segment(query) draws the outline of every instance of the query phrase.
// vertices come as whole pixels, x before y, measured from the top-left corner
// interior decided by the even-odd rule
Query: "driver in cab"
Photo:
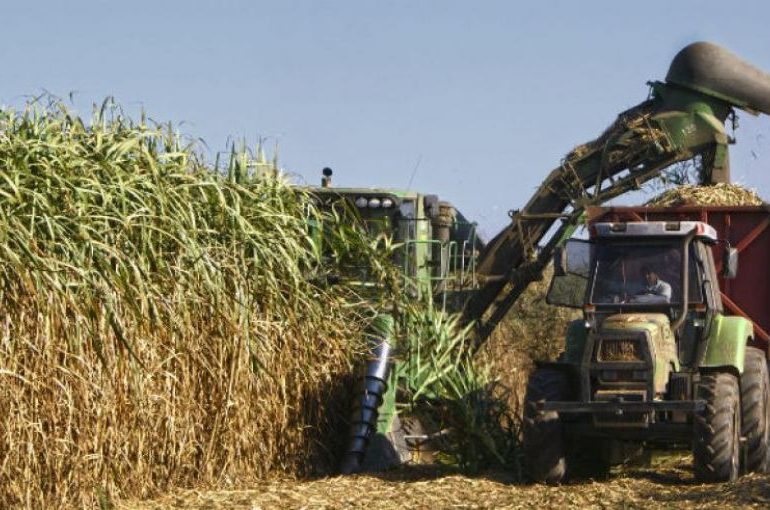
[[[647,303],[651,304],[662,303],[670,303],[672,294],[672,288],[670,284],[660,279],[657,273],[649,266],[643,266],[641,272],[644,280],[642,291],[631,298],[631,303]]]

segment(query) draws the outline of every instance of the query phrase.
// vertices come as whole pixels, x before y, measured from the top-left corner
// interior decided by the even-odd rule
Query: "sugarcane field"
[[[770,48],[762,37],[770,6],[754,1],[728,13],[719,2],[630,4],[442,1],[351,2],[343,0],[122,3],[77,0],[67,3],[9,3],[1,39],[5,64],[0,106],[0,509],[198,510],[241,509],[770,509]]]

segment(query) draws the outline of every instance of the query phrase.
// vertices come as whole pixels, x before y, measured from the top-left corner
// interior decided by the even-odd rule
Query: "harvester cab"
[[[322,186],[309,189],[314,201],[323,208],[338,210],[350,220],[364,226],[373,238],[387,239],[395,248],[392,253],[393,261],[402,269],[404,290],[417,299],[428,299],[445,309],[458,310],[476,284],[475,275],[475,266],[477,255],[483,244],[476,234],[476,224],[469,221],[448,202],[439,200],[438,196],[410,191],[379,188],[339,188],[331,186],[332,170],[326,167],[323,172]],[[366,285],[372,282],[361,281]]]
[[[757,450],[751,454],[748,469],[767,470],[770,457],[766,416],[770,416],[770,407],[761,406],[761,427],[740,397],[742,384],[748,379],[767,380],[765,353],[751,346],[753,326],[749,318],[724,316],[717,273],[728,279],[737,276],[735,249],[722,243],[723,268],[718,271],[712,252],[719,242],[715,228],[701,221],[592,222],[589,240],[571,240],[555,252],[555,273],[549,290],[548,303],[583,308],[585,318],[570,325],[563,354],[556,363],[540,363],[528,386],[525,444],[533,478],[548,482],[559,482],[573,469],[606,470],[612,462],[623,462],[623,451],[634,451],[645,444],[692,444],[696,476],[705,481],[732,480],[739,474],[741,437],[747,435]],[[767,382],[757,390],[767,403]]]

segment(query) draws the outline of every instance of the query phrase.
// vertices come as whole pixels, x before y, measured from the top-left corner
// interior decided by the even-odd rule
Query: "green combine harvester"
[[[475,224],[469,222],[449,203],[441,200],[435,195],[427,195],[411,191],[362,188],[331,188],[332,169],[324,168],[321,187],[311,189],[314,200],[323,208],[339,208],[355,211],[354,217],[361,221],[373,236],[383,234],[399,245],[394,257],[403,274],[403,291],[413,299],[446,310],[459,311],[470,292],[476,288],[475,273],[475,260],[482,245],[476,234]],[[396,398],[400,370],[394,369],[392,359],[396,348],[394,315],[385,309],[373,322],[371,334],[373,341],[371,356],[364,370],[360,393],[353,412],[349,443],[341,470],[346,473],[368,470],[380,470],[409,460],[411,455],[404,428],[397,409]],[[364,274],[359,281],[364,287],[368,283]]]
[[[313,190],[319,196],[348,201],[377,232],[386,233],[405,245],[398,259],[412,285],[415,298],[439,299],[451,309],[462,310],[464,323],[474,323],[474,345],[481,346],[529,284],[540,277],[558,249],[584,221],[586,209],[636,189],[676,163],[699,158],[703,183],[730,182],[728,147],[733,141],[724,124],[735,121],[735,108],[752,113],[770,113],[770,76],[716,45],[702,42],[686,46],[673,59],[665,82],[651,82],[649,98],[621,114],[599,138],[573,149],[551,173],[522,209],[510,211],[511,223],[484,246],[476,237],[474,226],[432,195],[374,189],[342,189],[330,187],[330,170],[324,177],[324,185]],[[690,336],[696,320],[689,307],[696,302],[681,293],[692,282],[714,286],[714,263],[705,247],[722,241],[702,222],[667,232],[666,226],[650,225],[647,233],[638,233],[634,241],[660,251],[661,256],[676,245],[685,281],[678,281],[679,294],[664,306],[659,303],[640,308],[616,305],[592,308],[579,334],[572,328],[567,337],[565,362],[544,367],[551,379],[538,370],[531,381],[524,440],[530,472],[534,480],[558,483],[570,472],[570,451],[553,445],[566,445],[571,426],[588,418],[619,412],[636,420],[616,420],[615,426],[601,429],[602,438],[618,439],[639,428],[639,418],[649,425],[662,416],[677,415],[676,439],[707,445],[696,452],[697,475],[704,480],[733,479],[737,474],[737,463],[732,456],[727,464],[709,458],[708,438],[702,437],[710,404],[702,388],[712,379],[716,353],[708,365],[692,352],[709,352],[709,341],[733,350],[733,357],[723,362],[740,378],[746,365],[735,353],[756,352],[745,348],[748,336],[715,341],[707,335]],[[402,440],[396,433],[399,425],[391,363],[393,319],[385,312],[378,322],[379,338],[373,350],[356,404],[342,470],[347,473],[404,461]],[[644,366],[630,372],[637,378],[625,385],[620,378],[614,392],[597,393],[591,381],[604,336],[620,332],[639,339],[618,348],[621,355],[638,353]],[[770,423],[770,397],[761,397],[762,424]],[[688,282],[688,260],[698,260],[703,269]],[[550,392],[550,387],[583,387],[578,395]],[[681,388],[674,403],[665,403],[671,384]],[[706,303],[703,311],[710,322],[720,305]],[[391,455],[382,462],[381,445],[390,444]],[[575,294],[583,300],[586,276]],[[603,245],[609,238],[598,234],[593,241]],[[767,344],[758,349],[766,365]],[[750,320],[735,328],[751,331]],[[761,385],[768,388],[766,366]],[[764,469],[765,464],[754,462],[753,469]],[[595,251],[585,263],[596,263]],[[670,438],[664,433],[656,437],[664,441]],[[768,442],[767,432],[759,442]]]

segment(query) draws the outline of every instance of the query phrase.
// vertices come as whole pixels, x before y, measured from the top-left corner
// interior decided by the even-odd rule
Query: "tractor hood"
[[[638,331],[643,330],[648,332],[652,336],[664,336],[665,332],[670,332],[670,322],[668,318],[665,314],[657,313],[623,313],[609,316],[602,323],[601,330],[631,330]]]
[[[666,391],[666,386],[671,370],[678,371],[680,367],[677,352],[675,338],[671,330],[669,318],[665,314],[655,313],[630,313],[612,315],[604,320],[598,333],[600,342],[599,351],[612,353],[611,344],[615,343],[619,349],[621,343],[628,342],[624,339],[627,334],[630,340],[636,338],[647,345],[646,349],[642,348],[640,352],[649,351],[652,372],[651,376],[655,395],[660,395]],[[623,355],[623,352],[616,352],[614,356]],[[642,335],[646,340],[641,340]]]

